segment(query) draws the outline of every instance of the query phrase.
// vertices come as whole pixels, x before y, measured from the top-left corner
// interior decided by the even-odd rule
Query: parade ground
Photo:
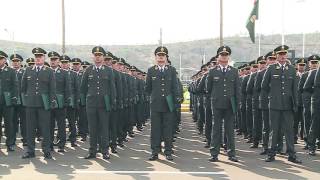
[[[164,180],[173,179],[177,180],[233,179],[288,179],[292,180],[297,179],[301,180],[306,179],[320,180],[320,152],[317,151],[318,155],[314,157],[308,156],[306,152],[303,148],[302,142],[296,146],[297,153],[303,164],[299,165],[288,162],[285,156],[277,156],[275,162],[268,163],[264,161],[265,156],[258,155],[261,151],[261,146],[257,149],[250,149],[248,144],[239,136],[236,137],[236,148],[239,159],[238,163],[230,162],[222,148],[219,158],[219,162],[211,163],[208,160],[210,156],[209,150],[204,148],[204,137],[198,135],[198,132],[192,119],[190,113],[183,113],[181,131],[174,145],[174,162],[166,161],[164,155],[160,155],[158,161],[148,161],[150,154],[150,126],[149,122],[142,132],[135,131],[135,138],[131,139],[126,143],[126,147],[118,149],[118,154],[111,154],[110,162],[103,160],[99,154],[95,160],[87,160],[83,159],[88,150],[88,141],[84,143],[78,140],[79,147],[72,149],[69,142],[65,153],[60,153],[56,152],[52,153],[54,160],[44,160],[40,148],[40,144],[37,142],[37,157],[29,160],[21,159],[23,149],[20,140],[18,147],[15,152],[8,154],[2,140],[0,156],[0,179],[89,179],[108,179],[112,180],[121,179],[125,180],[133,179],[140,180],[159,179]]]

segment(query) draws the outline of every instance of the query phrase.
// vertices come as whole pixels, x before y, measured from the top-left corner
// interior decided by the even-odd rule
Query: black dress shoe
[[[218,161],[218,157],[214,156],[210,158],[209,161],[212,162],[217,162]]]
[[[27,143],[25,142],[23,142],[23,146],[27,146]]]
[[[110,157],[109,153],[104,153],[103,155],[103,159],[108,160],[110,159]]]
[[[303,162],[300,160],[296,158],[298,157],[288,157],[288,161],[298,164],[301,164]]]
[[[132,138],[134,138],[135,137],[133,133],[130,133],[128,136]]]
[[[118,142],[117,146],[118,145],[120,147],[124,147],[124,146],[123,142]]]
[[[88,155],[83,158],[86,159],[91,159],[96,158],[96,154],[92,153],[89,153]]]
[[[265,160],[265,162],[271,162],[275,160],[275,157],[273,156],[268,156]]]
[[[44,158],[47,159],[52,159],[52,156],[50,152],[46,152],[45,154],[44,152]]]
[[[268,150],[265,149],[264,151],[259,154],[261,155],[267,155],[268,154]]]
[[[228,159],[233,162],[238,162],[238,159],[234,156],[230,156]]]
[[[12,146],[8,146],[7,149],[8,152],[12,152],[15,151],[14,146],[15,145],[10,145]]]
[[[83,141],[86,141],[86,137],[83,137],[82,136],[81,141],[85,142]]]
[[[246,140],[246,143],[253,143],[253,142],[250,138],[247,142]]]
[[[173,161],[173,159],[172,155],[166,155],[166,159],[169,161]]]
[[[156,154],[152,154],[154,155],[150,155],[152,156],[148,159],[151,161],[159,160],[158,159],[158,155]]]
[[[303,149],[306,150],[308,150],[308,145],[305,145]]]
[[[111,147],[111,152],[114,154],[118,153],[117,152],[116,148],[114,146],[112,149]]]
[[[252,148],[258,148],[258,144],[254,143],[256,144],[254,144],[251,146],[249,147]]]
[[[65,149],[64,148],[60,148],[59,147],[58,152],[65,152]]]
[[[312,156],[316,156],[315,150],[310,150],[308,154]]]
[[[126,138],[123,139],[124,142],[128,142],[128,139]]]
[[[78,145],[74,142],[72,142],[71,145],[71,147],[78,147]]]
[[[35,157],[35,153],[30,153],[29,152],[25,153],[22,157],[22,159],[34,158]]]
[[[204,147],[205,148],[210,148],[210,144],[207,143]]]

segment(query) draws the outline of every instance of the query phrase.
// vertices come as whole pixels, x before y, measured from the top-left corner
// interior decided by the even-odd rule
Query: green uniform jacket
[[[105,96],[109,96],[111,108],[116,106],[116,92],[115,87],[114,76],[111,68],[110,68],[106,66],[102,66],[98,73],[96,67],[92,65],[85,70],[81,83],[80,93],[85,95],[86,97],[86,107],[89,108],[106,108],[105,97]]]
[[[159,70],[157,65],[156,65],[149,68],[147,74],[146,83],[146,87],[145,89],[146,93],[150,95],[151,101],[151,111],[158,112],[169,112],[169,108],[166,99],[167,96],[171,95],[175,101],[177,97],[179,97],[177,85],[177,78],[175,69],[171,66],[166,65],[164,68],[164,72],[162,74]],[[176,101],[172,103],[176,104]]]
[[[39,72],[36,72],[36,66],[33,67],[27,67],[23,75],[21,85],[21,93],[26,95],[25,96],[25,106],[28,107],[44,107],[44,103],[42,99],[42,95],[44,94],[48,95],[49,101],[50,106],[52,107],[52,103],[55,103],[56,89],[55,76],[53,70],[44,66],[43,66]]]
[[[11,105],[16,104],[16,103],[18,96],[18,89],[19,89],[18,85],[18,81],[15,70],[9,67],[3,67],[5,68],[1,71],[0,69],[0,105],[3,106],[6,104],[5,101],[5,93],[10,93],[10,97],[6,97],[9,98],[10,98],[10,103]]]
[[[292,110],[296,111],[297,105],[297,86],[296,71],[294,67],[292,65],[286,64],[284,69],[282,72],[281,67],[279,64],[273,64],[268,67],[264,76],[262,83],[262,89],[267,92],[268,92],[269,96],[269,108],[273,110]]]

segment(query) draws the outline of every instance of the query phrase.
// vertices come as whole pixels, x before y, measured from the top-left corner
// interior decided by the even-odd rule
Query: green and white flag
[[[254,43],[255,43],[255,21],[258,20],[259,2],[259,0],[254,0],[254,6],[247,21],[246,26],[247,29],[249,33],[251,41]]]

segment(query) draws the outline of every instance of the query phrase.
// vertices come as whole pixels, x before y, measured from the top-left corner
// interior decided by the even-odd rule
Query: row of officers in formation
[[[264,148],[260,155],[266,155],[266,162],[274,161],[276,154],[288,155],[288,161],[301,164],[301,160],[297,158],[294,145],[298,143],[299,138],[304,141],[304,149],[312,156],[316,156],[317,142],[319,149],[320,133],[320,70],[319,65],[320,57],[316,55],[300,59],[293,63],[287,57],[289,46],[283,45],[264,55],[257,58],[257,59],[240,66],[237,69],[228,65],[231,53],[231,49],[227,46],[223,46],[219,48],[216,56],[212,58],[207,64],[203,65],[198,73],[192,76],[192,81],[189,87],[191,98],[190,108],[193,113],[193,118],[196,123],[200,134],[205,134],[206,140],[206,144],[205,148],[210,148],[211,156],[210,161],[218,161],[218,156],[221,146],[225,149],[231,161],[238,161],[235,156],[234,133],[234,128],[238,135],[243,135],[247,142],[251,144],[250,148],[258,148],[259,144]],[[286,142],[286,152],[283,151],[283,139],[284,135]]]
[[[117,147],[125,147],[124,142],[128,142],[128,136],[134,138],[134,127],[141,132],[151,114],[150,109],[154,111],[152,123],[151,139],[153,154],[151,160],[155,160],[155,155],[161,151],[161,142],[165,140],[167,159],[172,161],[172,144],[175,134],[179,132],[179,125],[181,120],[180,105],[183,99],[182,92],[182,86],[177,76],[176,70],[171,66],[168,58],[159,65],[152,66],[152,70],[161,70],[160,74],[154,73],[147,78],[146,73],[133,66],[129,65],[123,58],[119,58],[99,46],[92,48],[93,65],[78,58],[71,59],[66,55],[60,55],[55,51],[47,52],[41,48],[35,48],[31,51],[35,57],[26,59],[26,67],[21,66],[24,60],[22,56],[16,53],[9,56],[4,52],[0,50],[0,124],[5,126],[0,131],[5,137],[5,143],[8,152],[15,151],[17,135],[20,131],[21,138],[25,151],[22,157],[24,159],[35,157],[35,139],[42,142],[43,158],[52,159],[53,146],[57,146],[57,151],[63,153],[68,140],[72,147],[77,147],[77,137],[81,136],[81,141],[86,141],[89,135],[89,152],[84,158],[88,159],[95,158],[97,153],[101,153],[103,159],[110,159],[109,148],[112,153],[117,153]],[[155,57],[168,57],[166,47],[158,47],[155,52]],[[163,99],[168,100],[171,104],[163,104]],[[45,61],[47,55],[49,63]]]

